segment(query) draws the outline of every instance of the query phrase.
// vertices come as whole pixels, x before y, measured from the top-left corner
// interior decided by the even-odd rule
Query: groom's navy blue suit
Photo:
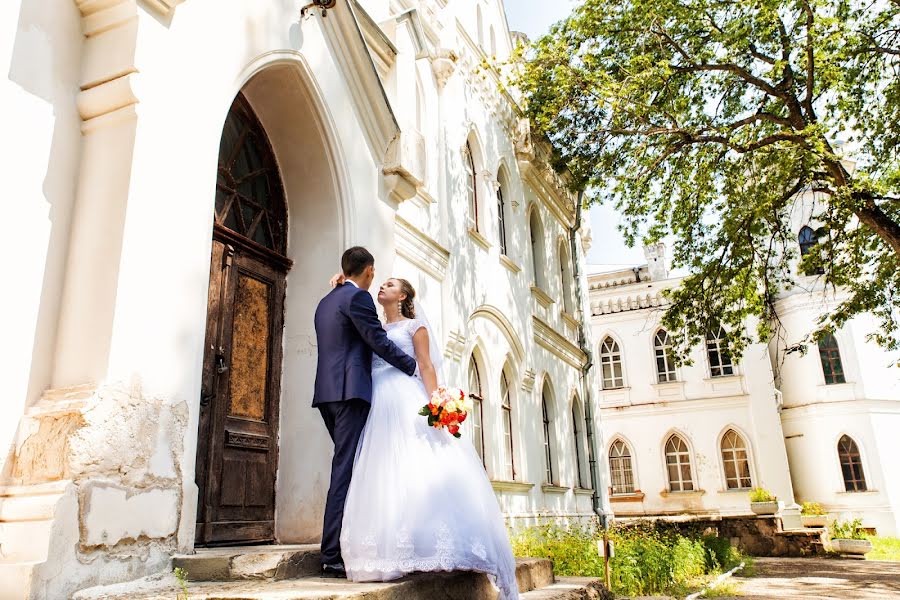
[[[387,336],[378,317],[371,295],[348,281],[334,289],[320,301],[315,314],[315,324],[318,348],[318,358],[313,407],[318,407],[335,446],[330,485],[325,510],[321,551],[322,564],[341,563],[340,537],[345,501],[351,477],[356,448],[368,415],[372,394],[371,362],[373,351],[394,366],[410,375],[415,373],[416,361],[397,347]]]

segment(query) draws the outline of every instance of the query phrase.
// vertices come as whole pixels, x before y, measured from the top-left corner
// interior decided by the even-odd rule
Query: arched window
[[[552,396],[548,385],[545,383],[542,393],[542,415],[544,446],[545,478],[545,482],[552,485],[556,481],[553,462],[554,457],[553,438],[552,432],[553,426],[552,415],[553,417],[552,404]]]
[[[478,362],[473,352],[469,362],[469,394],[473,404],[472,414],[470,415],[471,423],[472,440],[478,454],[481,458],[483,464],[485,463],[484,454],[483,419],[483,402],[484,398],[483,393],[481,372]]]
[[[534,208],[530,214],[529,223],[533,279],[534,285],[539,288],[546,291],[545,269],[544,250],[544,237],[542,225],[538,213],[538,209]]]
[[[571,315],[573,314],[573,293],[571,273],[571,267],[568,254],[566,247],[565,242],[561,240],[559,246],[559,253],[561,285],[563,300],[563,307],[565,312]]]
[[[694,490],[694,484],[692,478],[689,449],[685,441],[678,434],[673,434],[667,441],[665,447],[667,474],[669,485],[669,490],[674,492],[683,491],[690,491]]]
[[[661,329],[656,332],[654,339],[654,349],[655,353],[657,377],[658,383],[663,383],[676,381],[676,372],[674,360],[668,334],[665,330]]]
[[[727,350],[724,331],[720,326],[715,333],[711,332],[707,332],[706,337],[707,352],[711,377],[718,377],[731,375],[735,374],[730,354]]]
[[[837,342],[833,334],[829,333],[818,342],[819,351],[822,368],[826,385],[846,383],[839,348]]]
[[[477,175],[471,143],[467,141],[465,150],[466,172],[466,183],[469,213],[468,216],[469,228],[478,231],[479,229],[479,210],[477,192]]]
[[[286,209],[282,185],[276,160],[265,132],[242,93],[238,94],[230,109],[223,129],[219,151],[215,203],[215,224],[281,255],[286,253]]]
[[[506,217],[506,206],[504,197],[504,193],[507,188],[507,179],[502,169],[498,174],[497,198],[498,212],[498,233],[500,245],[500,251],[502,255],[508,255],[507,244]]]
[[[727,489],[750,489],[752,485],[748,455],[746,445],[742,437],[735,430],[728,430],[722,439],[721,450],[724,467]]]
[[[629,449],[623,440],[619,439],[614,442],[609,451],[609,465],[611,481],[612,495],[630,494],[635,491],[632,463]]]
[[[622,359],[618,344],[612,337],[608,336],[602,342],[600,350],[600,356],[602,383],[603,390],[622,388],[624,383],[622,363]]]
[[[847,435],[843,435],[838,442],[838,453],[846,492],[862,492],[867,490],[860,453],[857,445],[855,441]]]
[[[585,481],[587,480],[584,473],[586,464],[585,455],[586,444],[584,427],[583,414],[580,402],[577,397],[573,399],[572,406],[573,433],[575,454],[576,476],[577,487],[582,488],[586,488]]]
[[[500,389],[502,420],[504,440],[504,475],[508,481],[515,481],[516,475],[514,456],[513,435],[512,403],[511,392],[506,368],[501,373]]]
[[[815,247],[818,243],[818,235],[813,229],[808,226],[803,226],[798,233],[798,242],[800,247],[801,257],[806,255],[814,251]],[[815,267],[807,267],[805,271],[805,275],[824,274],[824,269],[820,266]]]

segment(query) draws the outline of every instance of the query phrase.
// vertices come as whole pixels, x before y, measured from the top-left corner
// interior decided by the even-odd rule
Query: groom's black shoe
[[[344,565],[341,563],[337,563],[333,564],[322,564],[321,576],[327,578],[346,578],[346,571]]]

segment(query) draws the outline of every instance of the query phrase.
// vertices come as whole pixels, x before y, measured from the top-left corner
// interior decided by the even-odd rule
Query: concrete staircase
[[[497,596],[485,575],[467,572],[416,574],[389,583],[354,583],[341,579],[324,579],[319,577],[319,547],[314,545],[266,546],[202,549],[193,555],[174,556],[173,565],[187,572],[187,587],[190,600],[417,600],[492,600]],[[523,598],[527,600],[572,600],[613,598],[597,578],[558,578],[554,576],[551,561],[544,559],[518,559],[517,564],[517,580]],[[76,600],[173,600],[181,589],[173,574],[165,573],[126,583],[83,590],[72,597]]]
[[[54,514],[60,499],[65,494],[69,481],[58,481],[49,483],[26,485],[10,485],[0,486],[0,600],[28,598],[32,571],[47,559]]]

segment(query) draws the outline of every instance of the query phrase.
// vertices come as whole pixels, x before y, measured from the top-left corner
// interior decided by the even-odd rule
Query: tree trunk
[[[860,221],[868,226],[891,247],[896,255],[900,258],[900,224],[893,220],[871,199],[867,199],[862,207],[854,211]]]

